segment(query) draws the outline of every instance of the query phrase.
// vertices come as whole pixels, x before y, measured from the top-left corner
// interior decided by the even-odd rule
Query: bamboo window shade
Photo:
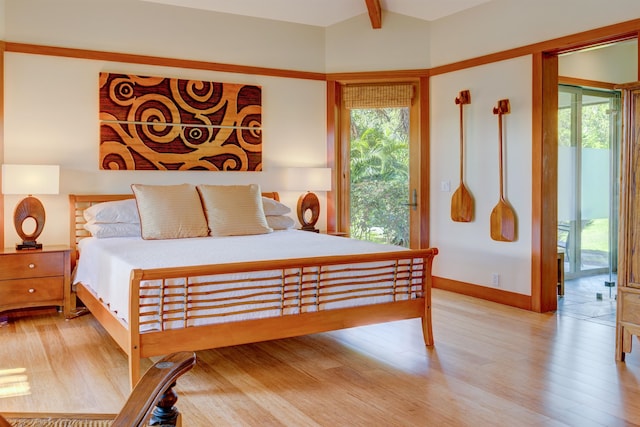
[[[385,108],[395,108],[408,107],[411,105],[414,91],[412,83],[403,83],[401,84],[384,84],[366,85],[362,84],[352,85],[345,85],[342,89],[342,96],[345,108],[350,109]]]

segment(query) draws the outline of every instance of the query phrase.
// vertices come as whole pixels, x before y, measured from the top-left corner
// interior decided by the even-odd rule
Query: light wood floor
[[[624,364],[614,362],[614,327],[556,314],[536,314],[442,291],[434,290],[434,322],[435,348],[427,350],[423,345],[419,321],[410,320],[291,339],[198,352],[198,365],[179,380],[177,389],[185,427],[214,426],[540,426],[640,426],[640,343]],[[0,328],[0,411],[117,412],[127,396],[126,358],[90,315],[68,321],[49,311],[28,317],[10,318],[9,324]]]

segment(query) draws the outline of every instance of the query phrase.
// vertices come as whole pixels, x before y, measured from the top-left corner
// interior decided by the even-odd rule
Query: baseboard
[[[434,276],[432,284],[433,288],[445,290],[469,296],[494,302],[527,310],[531,310],[531,296],[516,293],[494,288],[491,288]]]

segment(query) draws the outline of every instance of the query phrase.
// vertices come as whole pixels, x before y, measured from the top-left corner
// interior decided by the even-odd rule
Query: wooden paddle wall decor
[[[499,201],[492,211],[490,217],[491,237],[493,240],[511,242],[516,240],[516,216],[515,212],[504,197],[503,157],[503,115],[510,113],[510,104],[508,99],[498,100],[497,106],[493,109],[493,113],[498,116],[499,138],[499,166],[500,192]]]
[[[106,73],[100,73],[99,79],[100,133],[100,170],[201,170],[224,171],[262,171],[261,86]]]
[[[455,103],[459,105],[460,125],[459,124],[460,136],[460,149],[459,153],[460,165],[459,163],[460,179],[459,186],[454,193],[451,200],[451,219],[456,222],[472,222],[474,213],[474,201],[472,196],[464,184],[464,156],[463,105],[472,103],[469,90],[460,91],[458,98],[456,96]]]

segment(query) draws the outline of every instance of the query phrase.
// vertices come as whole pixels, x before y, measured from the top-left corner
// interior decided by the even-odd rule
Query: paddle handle
[[[510,104],[508,99],[503,99],[498,101],[497,106],[493,108],[493,113],[498,115],[499,139],[499,163],[500,195],[500,200],[504,201],[504,195],[503,160],[503,130],[502,115],[510,113]]]
[[[463,181],[464,157],[464,143],[463,120],[463,105],[471,103],[470,90],[464,90],[460,91],[458,97],[455,98],[455,103],[459,105],[459,126],[460,138],[459,136],[460,152],[459,160],[460,182],[462,185]]]

